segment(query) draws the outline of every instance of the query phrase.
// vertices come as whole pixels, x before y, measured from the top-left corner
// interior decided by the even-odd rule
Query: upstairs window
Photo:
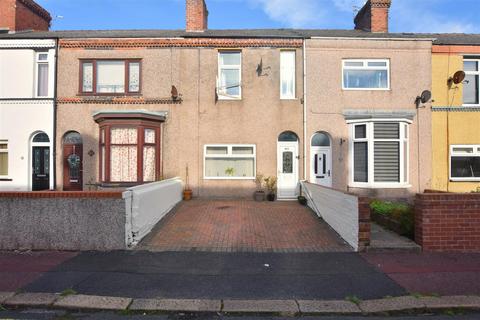
[[[390,87],[390,61],[385,59],[379,60],[380,59],[372,60],[351,59],[347,60],[343,60],[343,90],[388,90]]]
[[[374,122],[357,123],[351,124],[351,133],[352,137],[351,141],[352,161],[352,186],[357,187],[368,187],[377,188],[402,186],[408,184],[408,163],[409,155],[408,123],[391,121],[387,122],[380,121]]]
[[[280,95],[281,99],[295,99],[295,90],[296,62],[296,51],[280,51]]]
[[[48,97],[49,93],[49,65],[48,56],[49,56],[47,52],[39,52],[36,54],[37,74],[36,97]]]
[[[226,100],[241,99],[241,68],[242,63],[241,52],[231,51],[227,51],[223,52],[219,52],[218,61],[219,67],[218,65],[217,92],[218,98],[222,100]]]
[[[141,64],[140,60],[81,60],[80,85],[80,93],[84,94],[101,95],[136,95],[140,94],[141,88]]]
[[[463,104],[468,106],[469,105],[479,105],[480,103],[480,59],[464,59],[464,71],[466,74],[466,76],[463,87]]]
[[[452,145],[450,148],[450,179],[453,181],[480,181],[480,145]]]
[[[0,140],[0,177],[4,177],[8,176],[8,141],[4,140]]]

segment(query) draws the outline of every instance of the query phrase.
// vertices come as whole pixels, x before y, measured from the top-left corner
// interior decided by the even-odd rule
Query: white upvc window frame
[[[450,145],[449,150],[449,177],[450,181],[455,182],[480,182],[480,177],[452,177],[452,156],[471,157],[479,157],[480,159],[480,145]],[[454,151],[454,148],[473,148],[472,153]]]
[[[256,145],[252,144],[208,144],[204,145],[203,168],[203,172],[204,180],[255,180],[256,178],[257,165],[256,150]],[[216,159],[214,158],[250,159],[254,159],[254,176],[250,177],[211,177],[207,176],[206,171],[206,158]],[[238,147],[253,148],[253,155],[246,154],[242,154],[234,155],[232,151],[234,147]],[[227,148],[227,154],[207,154],[207,148],[211,147],[220,147]]]
[[[351,58],[353,59],[342,59],[342,71],[341,77],[342,85],[342,89],[346,91],[387,91],[391,90],[391,78],[390,63],[390,59],[357,59]],[[373,71],[383,70],[387,70],[387,88],[350,88],[345,86],[344,74],[345,70]],[[386,67],[381,67],[377,66],[373,67],[369,67],[367,64],[371,62],[386,62]],[[363,66],[359,67],[349,66],[344,65],[349,62],[353,62],[355,63],[362,62]]]
[[[280,99],[283,100],[295,100],[296,98],[296,71],[297,73],[296,67],[297,55],[296,50],[281,50],[280,53],[280,86]],[[283,58],[286,54],[293,54],[294,58],[293,69],[293,92],[291,95],[283,93],[282,86],[284,75],[284,71],[286,68],[286,66],[284,66],[284,62]]]
[[[51,68],[50,63],[50,55],[49,51],[38,51],[36,52],[35,53],[35,76],[34,93],[34,97],[37,98],[46,98],[50,97],[50,89],[51,91],[50,85],[51,83],[50,78],[51,74],[50,69]],[[47,93],[47,95],[39,95],[39,66],[42,65],[47,65],[48,67]],[[40,57],[41,55],[45,55],[47,56],[46,60],[41,60]]]
[[[216,84],[216,91],[218,100],[242,100],[242,72],[243,56],[241,50],[219,50],[217,59],[218,63],[218,70]],[[222,70],[239,70],[239,96],[229,96],[221,92],[220,86],[220,82]],[[221,55],[227,53],[235,53],[239,54],[240,60],[240,65],[223,65],[221,61]]]
[[[350,134],[349,153],[349,187],[357,188],[376,189],[403,189],[412,187],[409,181],[410,179],[410,139],[409,126],[413,121],[406,119],[370,119],[366,120],[348,120]],[[374,175],[374,141],[398,141],[400,145],[400,182],[375,182]],[[368,182],[358,182],[354,181],[354,142],[367,142],[368,153]],[[400,132],[399,139],[374,139],[374,123],[386,123],[388,122],[399,123],[400,125]],[[355,127],[360,125],[366,125],[366,138],[359,139],[355,139]],[[407,163],[404,162],[406,158]]]
[[[0,175],[0,179],[8,179],[10,174],[10,168],[9,163],[10,165],[9,148],[9,141],[7,140],[0,140],[0,145],[5,144],[7,145],[6,149],[0,149],[0,153],[6,153],[7,155],[7,175]]]
[[[477,95],[478,104],[467,104],[463,103],[463,95],[462,98],[462,105],[465,107],[478,107],[480,106],[480,57],[476,56],[474,57],[464,56],[463,61],[463,62],[468,61],[472,61],[477,62],[478,66],[477,67],[478,71],[464,71],[467,76],[470,75],[476,75],[479,77],[479,81],[478,84],[479,88],[477,88]]]

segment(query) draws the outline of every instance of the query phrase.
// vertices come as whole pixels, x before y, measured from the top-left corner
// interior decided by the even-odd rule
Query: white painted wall
[[[344,193],[333,189],[302,181],[301,186],[304,194],[308,200],[308,205],[326,222],[350,245],[358,252],[359,222],[359,216],[358,199],[356,196]]]
[[[183,185],[180,177],[143,185],[127,189],[123,194],[126,206],[126,242],[128,247],[135,246],[154,228],[156,224],[182,200],[182,195]]]
[[[9,173],[7,177],[2,177],[0,184],[0,191],[31,191],[31,158],[32,154],[31,143],[33,135],[42,131],[50,137],[50,189],[54,188],[53,174],[54,170],[54,150],[53,146],[54,132],[54,107],[55,65],[55,40],[0,40],[0,140],[8,141],[8,159]],[[41,99],[36,99],[36,76],[37,68],[35,54],[40,51],[49,53],[49,96]]]

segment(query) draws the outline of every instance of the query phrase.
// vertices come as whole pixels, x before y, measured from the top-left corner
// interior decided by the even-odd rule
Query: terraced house
[[[186,30],[92,31],[65,31],[4,34],[1,39],[59,39],[55,150],[56,188],[62,190],[114,189],[179,176],[193,189],[195,195],[205,197],[250,197],[256,187],[256,177],[261,174],[278,178],[278,197],[282,199],[294,198],[298,193],[298,181],[304,180],[334,188],[373,196],[404,198],[431,186],[431,113],[429,101],[417,103],[421,92],[431,89],[431,65],[432,36],[388,33],[389,0],[370,0],[355,18],[355,30],[208,30],[208,8],[203,0],[186,0]]]
[[[54,159],[53,154],[54,138],[54,109],[56,62],[56,39],[52,36],[38,39],[33,32],[27,32],[27,37],[18,38],[0,39],[0,190],[26,191],[47,190],[54,188]],[[51,20],[50,14],[31,0],[5,0],[0,3],[0,36],[13,32],[19,33],[28,30],[47,31]]]
[[[433,176],[432,187],[438,190],[454,192],[467,192],[476,191],[480,186],[480,94],[480,86],[479,82],[480,72],[480,35],[437,35],[437,39],[434,43],[432,62],[433,93],[436,101],[433,106]]]

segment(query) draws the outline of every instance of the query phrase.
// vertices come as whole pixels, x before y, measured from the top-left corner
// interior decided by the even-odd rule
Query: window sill
[[[463,104],[462,107],[467,108],[479,108],[480,106],[480,104]]]
[[[410,184],[365,184],[351,183],[347,186],[350,188],[369,189],[407,189],[412,187],[412,185]]]
[[[221,102],[237,101],[242,101],[242,98],[218,98],[218,101]]]
[[[342,88],[343,91],[391,91],[391,88]]]
[[[252,181],[256,179],[255,177],[205,177],[202,179],[207,180],[252,180]]]
[[[480,182],[480,178],[450,178],[450,182]]]
[[[102,182],[95,184],[95,185],[102,188],[127,188],[141,185],[149,183],[152,183],[150,182],[123,182],[111,183]]]
[[[134,96],[133,97],[137,96],[138,97],[142,97],[142,93],[78,93],[77,96],[82,97],[130,97]]]

